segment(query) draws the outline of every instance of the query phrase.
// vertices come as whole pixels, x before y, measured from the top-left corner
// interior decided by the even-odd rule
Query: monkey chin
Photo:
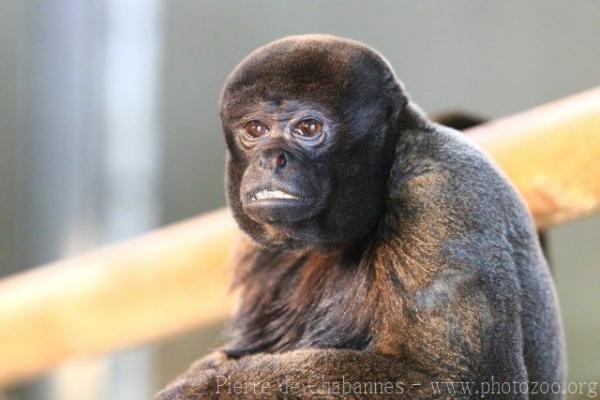
[[[282,223],[260,223],[260,231],[256,231],[251,234],[252,239],[262,247],[272,250],[283,251],[316,251],[320,253],[326,253],[350,247],[359,241],[332,240],[327,234],[319,221],[319,215],[314,217],[296,222]]]
[[[269,198],[269,199],[252,200],[242,202],[244,212],[253,220],[259,224],[280,225],[287,225],[299,222],[313,217],[315,213],[314,201],[298,198]]]

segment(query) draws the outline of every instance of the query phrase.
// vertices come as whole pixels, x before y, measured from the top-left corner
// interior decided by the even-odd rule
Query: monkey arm
[[[339,349],[309,349],[292,351],[276,354],[256,354],[224,362],[215,368],[207,370],[191,370],[157,395],[156,400],[175,400],[209,398],[229,399],[240,398],[248,399],[281,398],[292,399],[301,398],[339,399],[350,398],[391,399],[399,398],[424,399],[436,398],[436,394],[432,389],[431,382],[438,379],[425,373],[408,368],[397,356],[388,356],[370,352]]]
[[[224,352],[219,350],[216,350],[211,353],[195,361],[182,375],[178,377],[178,380],[183,379],[202,373],[203,371],[216,369],[225,362],[229,360],[228,356]]]

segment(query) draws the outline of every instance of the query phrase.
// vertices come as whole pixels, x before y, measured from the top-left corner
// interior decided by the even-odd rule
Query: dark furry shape
[[[228,147],[227,186],[229,203],[241,228],[252,238],[241,245],[237,259],[235,285],[241,292],[241,302],[232,326],[232,340],[227,346],[199,362],[160,394],[157,399],[236,398],[486,398],[562,398],[561,394],[526,393],[540,382],[564,384],[564,358],[562,331],[553,285],[528,212],[513,187],[485,154],[454,130],[431,122],[410,102],[384,58],[362,44],[329,36],[313,35],[282,39],[255,51],[234,70],[225,86],[220,109]],[[320,121],[308,138],[298,130],[298,120]],[[248,121],[259,121],[263,130],[248,130]],[[255,194],[270,192],[274,198]],[[464,382],[452,387],[448,382]]]

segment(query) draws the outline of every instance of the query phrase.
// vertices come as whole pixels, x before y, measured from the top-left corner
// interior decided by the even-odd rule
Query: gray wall
[[[388,58],[415,101],[427,111],[467,110],[488,117],[498,117],[523,110],[600,84],[600,1],[586,1],[423,1],[271,1],[235,2],[186,0],[173,2],[167,10],[164,95],[165,99],[165,159],[163,199],[166,220],[176,220],[223,203],[222,188],[223,145],[217,113],[217,101],[222,84],[230,70],[252,49],[284,35],[316,32],[340,35],[363,41],[375,47]],[[549,233],[569,343],[569,367],[571,379],[592,380],[600,376],[600,280],[600,217],[569,224]],[[158,382],[165,382],[206,348],[197,344],[204,335],[200,332],[179,342],[167,341],[161,355],[160,371]]]
[[[381,51],[389,60],[413,97],[426,110],[431,112],[463,108],[492,118],[524,109],[600,84],[600,2],[594,1],[448,1],[253,1],[249,2],[180,0],[169,2],[166,19],[166,42],[164,58],[165,158],[163,197],[166,220],[171,221],[194,214],[200,210],[222,204],[222,183],[223,147],[216,110],[220,88],[229,71],[252,49],[284,35],[319,32],[346,36],[366,42]]]

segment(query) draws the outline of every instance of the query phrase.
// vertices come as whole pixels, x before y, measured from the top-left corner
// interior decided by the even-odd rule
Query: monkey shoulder
[[[539,253],[532,220],[526,208],[513,186],[487,155],[461,133],[448,128],[436,126],[432,131],[416,134],[411,146],[398,155],[389,191],[387,232],[402,232],[398,243],[400,264],[412,264],[401,268],[413,269],[423,265],[433,272],[430,286],[420,293],[415,304],[425,307],[433,307],[438,304],[445,304],[450,293],[463,293],[456,288],[471,288],[476,291],[465,295],[477,297],[480,290],[495,292],[502,290],[507,294],[517,294],[519,287],[517,270],[525,264],[539,263]]]
[[[418,220],[427,220],[433,226],[442,226],[460,231],[477,231],[484,233],[500,229],[522,228],[527,236],[533,232],[531,218],[524,204],[516,190],[504,174],[487,154],[463,134],[450,128],[435,125],[431,130],[413,133],[410,143],[399,146],[394,166],[392,167],[388,193],[388,206],[396,212],[404,212],[403,216],[408,217],[412,216]]]

